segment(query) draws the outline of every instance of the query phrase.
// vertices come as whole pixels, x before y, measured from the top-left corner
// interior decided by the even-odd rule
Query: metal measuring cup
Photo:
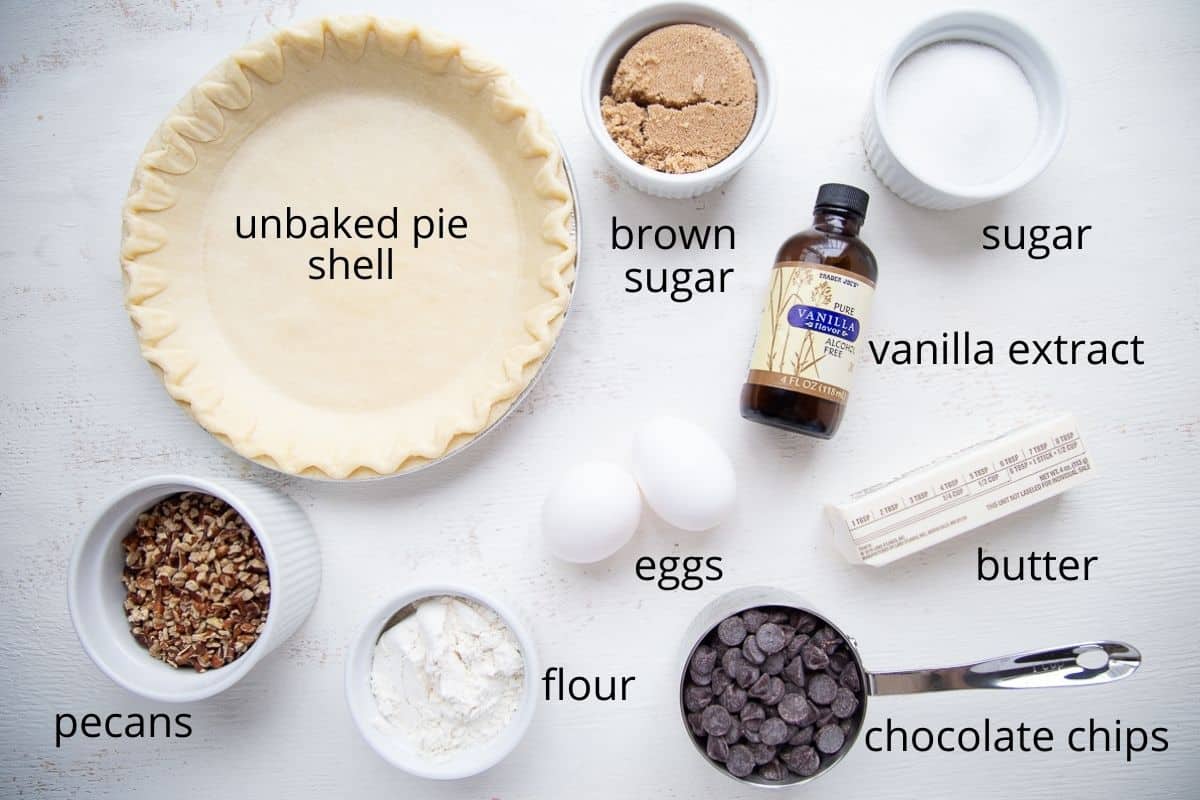
[[[794,592],[770,587],[749,587],[728,593],[711,602],[698,614],[684,635],[679,685],[679,704],[684,730],[703,759],[723,774],[741,783],[769,788],[790,787],[808,782],[826,773],[849,752],[862,733],[868,699],[872,696],[905,694],[968,689],[1015,689],[1068,687],[1109,683],[1130,676],[1141,664],[1141,654],[1127,643],[1111,641],[1081,643],[1005,656],[957,666],[888,672],[871,672],[865,668],[855,640]],[[684,696],[689,667],[696,650],[721,621],[730,616],[763,606],[778,606],[801,611],[814,617],[842,637],[862,677],[861,703],[851,719],[852,725],[843,747],[834,757],[823,761],[820,768],[813,776],[805,777],[788,772],[786,780],[768,781],[754,774],[739,779],[710,758],[688,724]]]

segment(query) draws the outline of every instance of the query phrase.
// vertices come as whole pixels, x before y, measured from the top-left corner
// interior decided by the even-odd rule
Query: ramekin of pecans
[[[139,695],[162,701],[191,701],[214,695],[231,686],[297,629],[314,606],[320,582],[320,558],[316,537],[305,514],[291,499],[267,487],[240,480],[213,481],[182,476],[162,476],[137,481],[110,501],[77,543],[70,565],[68,592],[72,620],[87,654],[114,681]]]

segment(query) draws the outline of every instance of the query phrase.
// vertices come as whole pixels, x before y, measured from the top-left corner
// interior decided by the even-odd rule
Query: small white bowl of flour
[[[383,759],[408,773],[424,778],[448,780],[473,776],[495,765],[516,747],[531,723],[535,704],[533,681],[538,669],[532,639],[518,618],[497,600],[464,586],[440,584],[415,587],[388,601],[373,614],[351,645],[346,664],[346,692],[351,714],[362,736]]]

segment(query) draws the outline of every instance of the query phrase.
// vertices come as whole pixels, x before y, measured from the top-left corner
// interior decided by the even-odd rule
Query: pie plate
[[[571,298],[576,266],[576,207],[572,181],[561,148],[539,113],[515,87],[505,70],[454,40],[402,22],[359,16],[321,19],[285,29],[228,57],[204,78],[164,120],[138,162],[123,216],[122,257],[126,303],[145,358],[157,369],[170,396],[215,437],[248,459],[287,473],[314,478],[357,479],[405,474],[445,459],[496,425],[526,394],[553,349]]]

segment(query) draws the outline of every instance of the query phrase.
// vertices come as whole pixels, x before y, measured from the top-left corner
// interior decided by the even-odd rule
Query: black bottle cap
[[[852,212],[864,218],[868,206],[869,196],[865,191],[850,185],[834,183],[820,185],[815,204],[816,208],[825,207],[848,211]]]

